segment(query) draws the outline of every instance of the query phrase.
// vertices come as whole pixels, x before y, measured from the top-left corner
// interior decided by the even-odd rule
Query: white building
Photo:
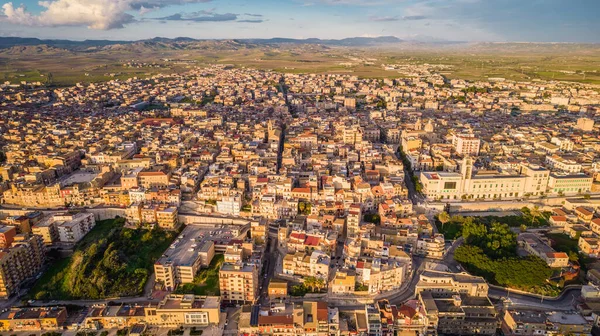
[[[546,192],[549,170],[536,166],[523,166],[519,172],[480,171],[474,174],[473,167],[473,161],[470,157],[462,160],[460,173],[444,172],[423,172],[420,176],[424,195],[430,200],[458,200],[463,199],[484,200],[489,199],[493,200],[521,198],[526,195],[541,195]]]
[[[233,196],[231,197],[222,197],[222,199],[217,202],[217,212],[221,213],[235,216],[239,216],[242,205],[242,201],[240,196]]]
[[[548,168],[554,171],[559,171],[569,173],[579,173],[582,169],[582,165],[572,160],[565,159],[557,155],[553,155],[551,156],[546,156],[545,163]]]
[[[81,240],[96,224],[94,216],[92,213],[83,213],[72,214],[58,214],[53,216],[54,222],[55,220],[59,238],[60,243],[69,243],[74,244]]]
[[[550,193],[555,194],[561,194],[570,195],[589,192],[591,189],[593,181],[592,177],[586,175],[582,173],[576,174],[554,174],[550,174],[547,191]]]
[[[472,135],[454,134],[452,138],[452,143],[454,147],[456,152],[460,155],[465,156],[478,156],[480,148],[480,139],[475,137]]]

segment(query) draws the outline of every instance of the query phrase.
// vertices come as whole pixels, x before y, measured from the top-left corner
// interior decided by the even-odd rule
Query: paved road
[[[525,294],[509,293],[507,290],[490,287],[489,292],[489,296],[496,299],[507,298],[510,300],[509,306],[514,307],[525,307],[523,308],[531,307],[551,310],[573,310],[575,304],[579,302],[581,298],[581,289],[577,288],[568,289],[561,293],[561,295],[557,298],[540,298],[530,295]]]
[[[267,264],[266,268],[266,273],[261,275],[261,282],[262,290],[261,288],[258,301],[264,305],[267,305],[269,301],[268,298],[268,287],[270,280],[274,277],[275,269],[277,261],[277,253],[275,248],[277,245],[277,238],[271,238],[270,243],[267,247],[267,250],[265,254],[265,261]]]

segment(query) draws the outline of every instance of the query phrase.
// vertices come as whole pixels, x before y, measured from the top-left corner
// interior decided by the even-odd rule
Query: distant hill
[[[237,45],[244,45],[301,44],[317,44],[335,46],[365,46],[402,43],[404,41],[392,36],[383,36],[381,37],[356,37],[341,39],[319,39],[315,38],[303,39],[280,38],[264,39],[205,40],[184,37],[172,38],[174,39],[158,37],[151,39],[135,41],[88,40],[81,41],[63,40],[44,40],[36,38],[4,37],[0,37],[0,49],[4,49],[19,46],[32,46],[45,45],[51,47],[82,51],[87,50],[102,49],[115,50],[127,50],[143,48],[162,49],[196,49],[202,45],[209,45],[215,47],[221,46],[234,47]]]

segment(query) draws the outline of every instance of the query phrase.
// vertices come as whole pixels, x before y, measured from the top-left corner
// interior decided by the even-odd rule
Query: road
[[[489,296],[497,299],[508,298],[510,301],[509,306],[515,307],[521,307],[525,308],[529,307],[552,310],[573,310],[575,303],[579,302],[581,295],[581,289],[577,288],[565,289],[558,298],[540,298],[532,295],[512,293],[508,292],[507,290],[494,287],[489,287]]]
[[[404,173],[405,179],[404,179],[406,187],[407,186],[409,199],[412,201],[413,205],[417,205],[425,201],[422,195],[416,191],[416,188],[412,179],[413,174],[412,170],[411,172],[405,164],[404,167]],[[398,160],[401,160],[401,158],[396,151],[395,155]]]
[[[268,296],[268,287],[270,280],[274,277],[275,269],[277,261],[277,253],[275,248],[277,245],[277,238],[270,238],[270,242],[267,246],[265,254],[266,269],[266,273],[262,274],[261,283],[262,289],[261,287],[260,294],[258,300],[260,304],[266,305],[269,303]]]

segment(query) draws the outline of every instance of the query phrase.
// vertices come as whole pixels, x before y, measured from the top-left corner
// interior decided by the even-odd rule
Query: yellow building
[[[220,322],[220,310],[221,298],[213,296],[196,296],[191,294],[181,295],[170,294],[156,306],[152,305],[145,308],[145,322],[150,325],[177,327],[182,326],[199,326],[218,325]]]
[[[258,294],[259,278],[259,272],[256,265],[247,264],[245,265],[224,263],[219,272],[219,282],[222,301],[235,302],[254,303]]]
[[[67,318],[67,310],[63,307],[37,307],[35,308],[13,308],[0,314],[0,330],[13,332],[24,331],[57,330],[61,329]]]
[[[353,293],[355,289],[356,276],[347,271],[337,271],[334,278],[331,283],[331,287],[332,293],[342,294],[346,294]]]
[[[268,294],[271,299],[282,298],[283,298],[287,297],[288,293],[288,286],[287,282],[281,281],[279,281],[274,279],[270,281],[268,288]]]
[[[175,207],[167,207],[163,208],[157,209],[156,214],[156,221],[158,226],[164,229],[171,230],[179,228],[178,215],[178,209]]]

